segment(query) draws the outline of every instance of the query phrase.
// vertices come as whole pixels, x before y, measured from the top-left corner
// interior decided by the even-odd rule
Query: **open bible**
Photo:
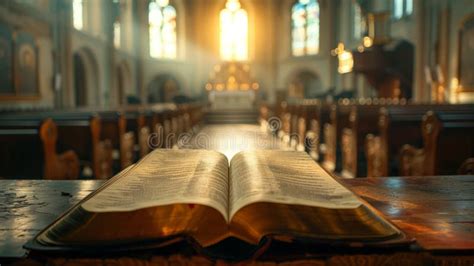
[[[176,239],[191,239],[201,247],[213,246],[228,238],[234,238],[256,247],[266,238],[289,238],[320,241],[375,242],[399,238],[402,233],[379,215],[370,207],[328,174],[304,152],[265,150],[240,152],[233,157],[230,164],[224,155],[214,151],[200,150],[155,150],[140,161],[110,180],[41,232],[27,247],[34,250],[93,249],[98,247],[121,248],[141,243],[165,245]]]

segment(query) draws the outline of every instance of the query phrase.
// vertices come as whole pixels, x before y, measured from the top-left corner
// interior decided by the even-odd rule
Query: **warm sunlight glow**
[[[74,28],[78,30],[82,30],[84,26],[83,23],[83,15],[84,17],[83,10],[83,0],[73,0],[73,24]]]
[[[242,9],[238,0],[228,0],[226,4],[226,9],[223,9],[220,14],[220,52],[222,60],[231,61],[240,61],[248,59],[248,19],[247,12]]]
[[[338,67],[338,72],[341,74],[348,73],[352,71],[354,63],[352,53],[348,51],[344,51],[338,55],[339,66]]]
[[[331,50],[331,55],[339,57],[338,58],[338,72],[341,74],[348,73],[352,71],[354,64],[353,56],[351,52],[346,50],[345,51],[345,47],[343,43],[339,43],[336,49]]]
[[[452,78],[451,83],[451,89],[458,89],[459,85],[459,81],[458,78]]]
[[[363,39],[363,46],[368,48],[372,46],[373,44],[373,39],[371,37],[365,36]]]

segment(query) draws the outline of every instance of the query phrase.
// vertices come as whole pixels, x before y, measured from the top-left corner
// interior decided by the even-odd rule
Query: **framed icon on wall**
[[[7,26],[0,25],[0,95],[11,95],[15,94],[15,90],[13,80],[13,47],[12,32]]]
[[[39,94],[38,83],[38,51],[36,46],[34,37],[32,34],[25,32],[18,32],[15,37],[14,53],[14,75],[15,87],[17,95],[26,96],[34,96]]]
[[[470,15],[464,22],[461,26],[460,32],[459,45],[459,70],[458,70],[460,90],[463,91],[474,91],[474,56],[472,56],[474,53],[474,15]]]

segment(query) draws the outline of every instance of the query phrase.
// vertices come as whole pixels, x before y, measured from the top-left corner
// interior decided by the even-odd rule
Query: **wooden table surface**
[[[378,210],[407,234],[417,239],[417,243],[423,250],[432,252],[441,251],[451,251],[470,254],[474,254],[474,176],[437,176],[435,177],[408,177],[364,178],[343,181],[349,187]],[[12,180],[0,180],[0,258],[20,258],[26,255],[22,245],[75,203],[100,186],[104,182],[99,180],[81,181]]]
[[[20,258],[25,256],[25,251],[22,247],[24,243],[31,239],[70,207],[86,196],[100,186],[104,182],[98,180],[76,181],[23,180],[0,180],[0,258]]]
[[[427,177],[395,177],[373,178],[361,178],[342,180],[348,187],[378,210],[387,218],[405,232],[408,236],[415,237],[417,243],[423,250],[438,251],[459,251],[463,250],[470,251],[474,254],[474,176],[437,176]]]

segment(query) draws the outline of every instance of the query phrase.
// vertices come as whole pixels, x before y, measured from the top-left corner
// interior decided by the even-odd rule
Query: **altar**
[[[250,75],[250,67],[248,64],[240,62],[225,62],[215,66],[205,87],[207,94],[211,110],[252,110],[256,109],[256,103],[258,94],[260,87],[259,83]]]
[[[208,99],[212,110],[221,110],[242,109],[255,109],[256,95],[256,91],[211,91],[208,95]]]

